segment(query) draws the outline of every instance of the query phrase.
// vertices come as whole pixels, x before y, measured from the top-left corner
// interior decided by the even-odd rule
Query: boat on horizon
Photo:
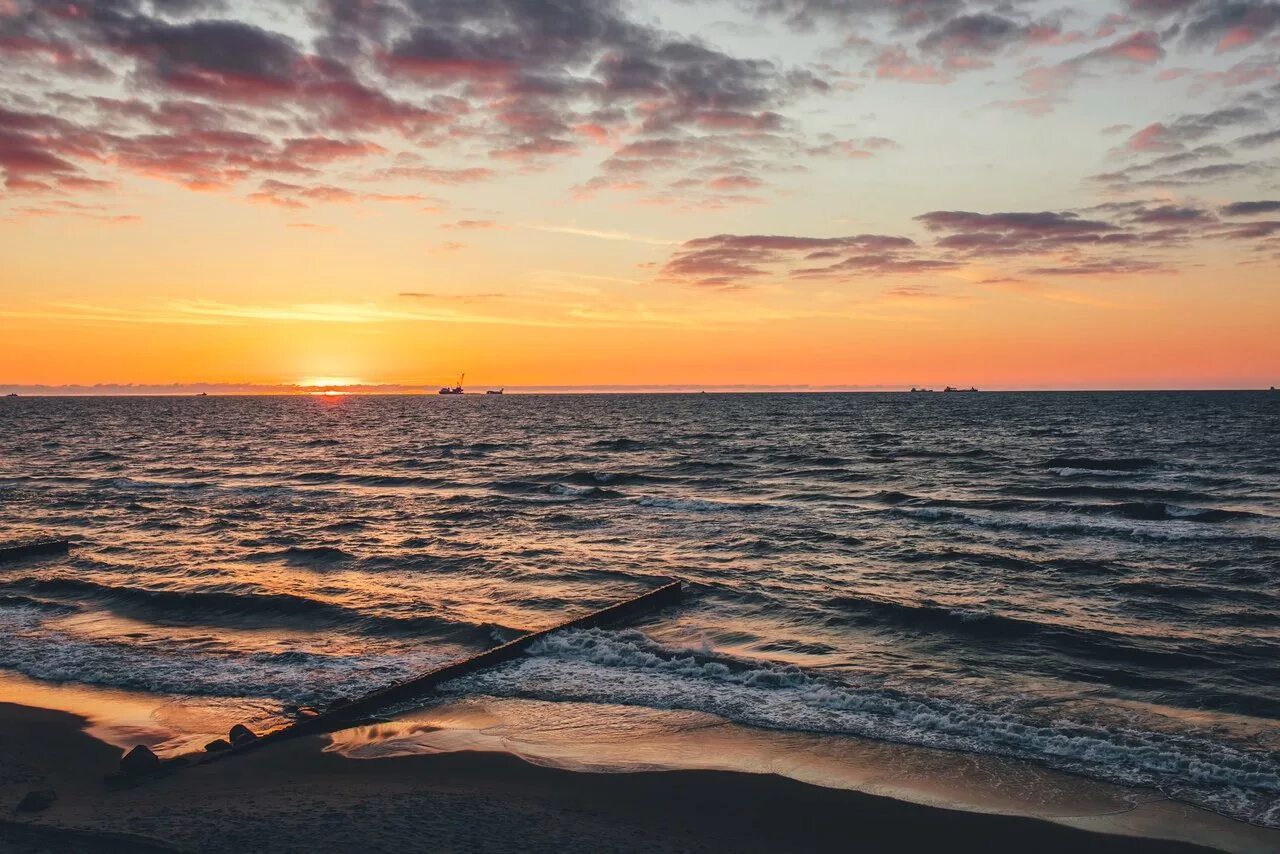
[[[973,393],[978,391],[975,386],[965,389],[948,386],[942,390],[946,393]]]
[[[460,395],[464,394],[463,382],[465,378],[465,373],[461,373],[456,385],[452,387],[441,387],[438,393],[441,395]]]
[[[486,391],[486,395],[500,395],[504,394],[505,388],[501,388],[496,390],[491,389]]]

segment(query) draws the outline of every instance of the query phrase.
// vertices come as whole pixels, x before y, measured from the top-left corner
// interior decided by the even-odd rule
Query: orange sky
[[[279,15],[218,17],[208,10],[153,21],[128,44],[88,3],[82,16],[52,17],[42,5],[16,0],[0,8],[0,166],[0,387],[204,383],[270,387],[311,382],[436,386],[466,371],[468,386],[979,386],[985,388],[1267,387],[1280,380],[1280,192],[1275,189],[1280,83],[1265,67],[1280,43],[1261,23],[1221,34],[1186,10],[1113,16],[1123,4],[1096,1],[1065,17],[1048,4],[927,21],[895,19],[895,4],[874,5],[854,45],[840,20],[813,30],[716,2],[654,5],[652,22],[627,2],[593,4],[580,14],[629,25],[595,28],[564,44],[539,35],[554,25],[515,1],[503,22],[455,7],[424,42],[411,19],[395,32],[282,7]],[[643,86],[611,63],[647,51]],[[512,25],[531,34],[518,51],[492,34]],[[339,53],[335,33],[355,38],[355,53]],[[1179,13],[1186,35],[1161,35]],[[530,76],[558,84],[530,94]]]

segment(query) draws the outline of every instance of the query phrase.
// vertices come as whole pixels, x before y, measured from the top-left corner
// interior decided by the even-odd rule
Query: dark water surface
[[[0,399],[0,527],[6,540],[51,531],[80,542],[70,557],[0,566],[0,665],[36,677],[186,695],[316,702],[361,691],[648,587],[657,576],[677,575],[695,585],[688,605],[638,629],[565,633],[519,661],[453,686],[459,692],[701,710],[762,727],[851,734],[1024,758],[1106,780],[1145,785],[1240,818],[1280,827],[1280,395],[1261,393],[1081,393],[1075,394],[938,394],[62,399]]]

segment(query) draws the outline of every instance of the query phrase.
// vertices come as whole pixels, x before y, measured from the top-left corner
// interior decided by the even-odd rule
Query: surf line
[[[123,756],[120,773],[109,776],[111,782],[126,783],[160,775],[188,764],[204,764],[295,737],[328,732],[361,723],[380,710],[396,703],[420,697],[444,682],[513,660],[538,641],[558,631],[599,626],[631,618],[641,613],[674,604],[682,594],[683,582],[677,579],[626,600],[542,630],[534,631],[469,658],[457,660],[403,681],[396,682],[350,701],[333,703],[322,712],[315,712],[292,723],[258,736],[240,724],[232,729],[232,742],[222,742],[222,749],[210,751],[197,758],[185,757],[161,760],[142,744]]]

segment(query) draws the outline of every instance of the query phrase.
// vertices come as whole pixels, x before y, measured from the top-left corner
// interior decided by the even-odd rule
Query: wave
[[[122,458],[114,453],[106,451],[96,450],[79,455],[71,458],[71,462],[97,462],[116,461]]]
[[[622,492],[598,486],[577,486],[560,483],[553,483],[545,487],[545,491],[550,494],[575,498],[613,499],[625,497]]]
[[[127,477],[114,477],[97,481],[96,484],[100,486],[129,491],[172,490],[197,490],[210,488],[211,484],[205,481],[166,481],[144,480]]]
[[[757,511],[769,509],[770,505],[760,502],[721,501],[705,499],[691,499],[655,496],[648,496],[635,499],[635,503],[641,506],[669,510],[704,512],[727,511]]]
[[[1213,508],[1189,508],[1157,501],[1130,502],[1099,508],[1100,512],[1128,519],[1147,521],[1175,520],[1207,523],[1266,518],[1256,513]]]
[[[1183,521],[1209,523],[1263,519],[1269,518],[1261,514],[1245,511],[1216,508],[1191,508],[1160,501],[1136,501],[1106,504],[1056,501],[1041,499],[1001,498],[936,498],[922,497],[898,491],[884,490],[868,496],[869,500],[896,507],[945,508],[1007,512],[1033,512],[1109,516],[1137,521]]]
[[[1190,541],[1231,543],[1238,546],[1270,550],[1280,548],[1280,538],[1264,535],[1244,535],[1227,531],[1219,532],[1212,526],[1174,527],[1109,523],[1100,518],[1095,521],[1071,521],[1051,518],[1037,519],[1012,517],[982,516],[960,510],[934,507],[894,507],[884,512],[915,522],[963,525],[970,528],[998,531],[1014,531],[1040,537],[1126,537],[1167,542]],[[1141,520],[1123,520],[1133,522]]]
[[[309,484],[338,484],[371,487],[406,488],[418,488],[433,489],[451,485],[449,481],[443,479],[418,476],[346,473],[317,471],[308,472],[285,473],[280,476],[284,479]]]
[[[561,475],[553,476],[552,480],[561,483],[584,486],[608,485],[612,486],[629,485],[642,485],[674,482],[678,479],[639,472],[615,472],[578,470]]]
[[[254,652],[202,642],[163,649],[129,642],[87,640],[58,632],[39,631],[29,615],[0,611],[0,631],[4,632],[6,642],[0,645],[0,666],[34,678],[58,682],[70,682],[150,692],[163,695],[265,698],[297,704],[323,704],[337,697],[357,695],[441,663],[451,657],[447,651],[419,653],[412,657],[373,654],[343,655],[293,649],[275,652]]]
[[[1177,640],[1133,636],[1000,614],[993,611],[950,607],[929,601],[907,603],[862,596],[850,595],[827,599],[828,605],[856,618],[864,625],[879,625],[891,628],[966,635],[995,640],[1038,640],[1055,651],[1087,658],[1147,667],[1182,668],[1200,668],[1212,666],[1212,658],[1177,648]],[[1210,645],[1200,645],[1197,650],[1214,651]],[[832,618],[829,622],[842,623],[844,618]]]
[[[0,608],[16,608],[29,609],[49,614],[68,614],[77,612],[79,609],[74,606],[62,603],[15,594],[0,594]]]
[[[1188,735],[1172,735],[1128,727],[1037,716],[1035,704],[1022,708],[1012,701],[990,708],[975,703],[839,682],[790,666],[745,661],[662,647],[635,631],[578,630],[558,633],[535,644],[529,656],[497,669],[448,683],[443,691],[581,702],[600,702],[700,711],[765,728],[847,734],[954,750],[1015,757],[1117,783],[1158,788],[1172,796],[1248,820],[1280,824],[1271,804],[1280,794],[1280,760],[1275,754]]]
[[[619,437],[617,438],[602,440],[598,440],[589,444],[588,447],[595,449],[608,451],[625,452],[645,450],[649,447],[648,443],[641,441],[625,437]]]
[[[1041,464],[1041,468],[1060,469],[1068,469],[1103,472],[1135,472],[1155,468],[1160,464],[1153,458],[1139,457],[1101,458],[1085,457],[1056,456],[1045,460]]]
[[[1016,496],[1031,496],[1045,498],[1093,498],[1110,499],[1118,501],[1205,502],[1220,500],[1220,496],[1196,490],[1158,488],[1124,485],[1086,483],[1073,483],[1060,486],[1042,486],[1021,484],[997,486],[997,491]]]
[[[290,593],[267,592],[242,586],[236,589],[194,589],[178,590],[105,585],[85,579],[63,578],[24,578],[9,582],[9,587],[48,596],[87,600],[153,620],[216,626],[303,621],[308,628],[323,626],[344,628],[371,635],[430,636],[470,642],[483,646],[491,643],[494,631],[519,633],[520,629],[492,623],[472,623],[434,614],[406,615],[374,614],[349,608],[338,603]]]
[[[346,562],[356,560],[354,555],[340,548],[331,546],[290,546],[280,551],[257,552],[246,556],[242,559],[249,561],[267,561],[282,560],[289,563],[301,564],[330,563]]]

